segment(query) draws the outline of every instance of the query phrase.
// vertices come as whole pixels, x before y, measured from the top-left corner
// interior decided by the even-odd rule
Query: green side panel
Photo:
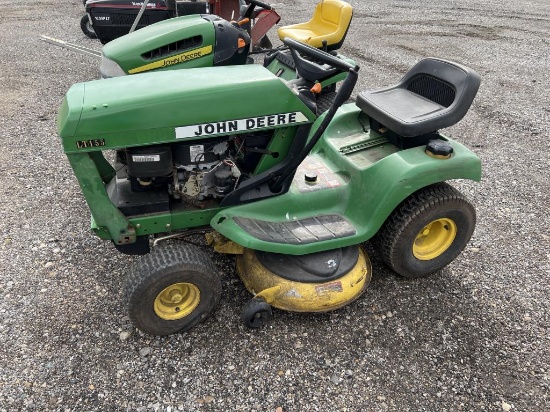
[[[135,243],[136,235],[134,228],[129,224],[128,220],[115,206],[110,200],[106,191],[102,175],[106,170],[98,155],[93,153],[82,153],[80,154],[70,154],[67,156],[73,170],[80,186],[83,194],[92,214],[94,225],[101,229],[101,233],[96,232],[101,238],[109,238],[119,244]]]
[[[273,137],[267,148],[270,152],[279,153],[277,157],[269,155],[263,155],[260,160],[257,166],[254,174],[256,175],[276,165],[286,158],[292,141],[298,129],[297,127],[284,128],[276,129]]]
[[[184,139],[176,139],[176,128],[210,123],[215,126],[220,122],[247,119],[284,113],[300,113],[301,122],[313,122],[316,117],[296,95],[287,87],[285,82],[260,65],[244,65],[144,73],[137,76],[128,76],[92,81],[72,86],[65,97],[58,120],[58,128],[65,152],[92,151],[179,141]],[[195,139],[209,139],[215,136],[235,133],[218,131],[199,136]],[[271,124],[266,120],[258,130],[278,128],[282,124]]]
[[[408,196],[421,188],[434,183],[454,179],[468,179],[479,181],[481,177],[481,166],[479,158],[460,143],[441,136],[450,142],[454,149],[452,157],[447,160],[436,159],[425,154],[423,146],[400,151],[379,135],[368,130],[368,117],[359,115],[360,111],[353,104],[341,107],[320,141],[298,171],[289,192],[280,196],[222,210],[210,221],[213,228],[237,243],[253,249],[298,255],[361,243],[373,237],[393,210]],[[233,216],[273,222],[288,222],[316,216],[338,214],[345,217],[356,230],[356,234],[348,237],[298,245],[292,245],[262,241],[251,236],[235,223]],[[322,176],[328,183],[316,190],[303,189],[304,163],[314,165],[318,176]],[[367,132],[362,129],[366,124]]]
[[[112,41],[103,47],[102,51],[104,56],[116,62],[127,73],[131,70],[148,65],[156,61],[160,61],[183,52],[200,49],[206,46],[215,46],[215,35],[213,23],[204,19],[198,15],[191,15],[166,20],[146,27]],[[182,63],[176,64],[169,62],[156,70],[162,70],[178,68],[191,68],[213,66],[213,49],[208,53],[203,53],[202,57],[189,59],[185,59]],[[175,50],[174,43],[196,38],[196,36],[202,36],[202,44],[195,43],[191,49],[177,51],[173,51],[155,59],[144,58],[142,55],[168,45],[173,45],[168,49]]]
[[[276,59],[274,59],[267,67],[272,73],[277,74],[281,78],[288,81],[292,80],[297,78],[295,70],[284,64]]]

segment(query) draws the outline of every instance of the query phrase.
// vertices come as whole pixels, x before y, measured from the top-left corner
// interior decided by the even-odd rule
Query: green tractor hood
[[[209,67],[215,65],[245,64],[251,37],[245,31],[233,26],[227,21],[216,16],[208,15],[190,15],[170,19],[151,25],[121,37],[110,42],[103,47],[100,69],[101,76],[105,78],[114,77],[126,74],[135,74],[155,70],[167,70],[181,68]]]
[[[66,153],[105,149],[148,145],[187,139],[198,139],[231,134],[248,130],[261,130],[314,121],[316,117],[288,86],[285,82],[260,65],[243,65],[154,72],[75,84],[67,92],[58,115],[58,131]]]

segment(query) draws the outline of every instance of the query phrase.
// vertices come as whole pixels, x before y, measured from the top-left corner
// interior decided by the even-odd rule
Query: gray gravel
[[[263,330],[252,332],[240,325],[240,308],[250,297],[235,274],[230,258],[212,255],[223,281],[223,297],[213,316],[187,334],[159,338],[144,335],[132,328],[122,305],[121,286],[131,259],[89,234],[89,213],[56,136],[56,112],[69,85],[97,77],[97,61],[38,41],[39,33],[99,49],[99,43],[85,38],[78,27],[83,10],[81,0],[0,0],[0,112],[1,132],[0,171],[1,198],[0,241],[0,411],[31,410],[230,411],[381,411],[385,410],[546,411],[550,403],[549,230],[549,67],[550,9],[548,0],[514,1],[509,0],[351,1],[356,13],[343,52],[355,58],[362,68],[359,90],[391,84],[424,55],[452,59],[470,66],[482,75],[483,84],[468,116],[447,132],[480,154],[484,170],[482,183],[459,181],[452,183],[471,198],[478,211],[477,229],[466,251],[448,267],[428,279],[410,281],[399,278],[382,265],[376,253],[368,248],[374,265],[374,278],[364,297],[333,314],[307,315],[275,311],[275,319]],[[282,0],[279,9],[285,24],[298,22],[311,13],[314,0]]]

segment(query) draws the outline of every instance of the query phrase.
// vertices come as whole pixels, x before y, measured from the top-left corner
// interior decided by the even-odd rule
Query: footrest
[[[246,218],[234,217],[233,220],[245,231],[252,236],[260,240],[273,243],[292,244],[308,244],[326,240],[342,238],[355,235],[357,230],[341,215],[326,215],[287,222],[271,222]]]

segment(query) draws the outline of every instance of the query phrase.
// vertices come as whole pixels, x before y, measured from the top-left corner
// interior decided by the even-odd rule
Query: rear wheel
[[[93,39],[97,38],[97,36],[90,21],[88,14],[85,14],[81,19],[80,23],[81,29],[86,36]]]
[[[413,278],[425,276],[437,271],[444,267],[457,257],[465,247],[472,235],[475,227],[476,216],[474,208],[460,192],[445,183],[439,183],[421,189],[410,196],[396,208],[379,231],[373,242],[379,250],[385,263],[396,272],[404,277]]]
[[[132,266],[126,282],[125,293],[130,319],[136,327],[144,332],[155,335],[167,335],[185,331],[206,319],[219,300],[221,291],[221,283],[213,264],[207,255],[196,246],[188,245],[169,244],[159,246],[151,253],[144,256]]]

